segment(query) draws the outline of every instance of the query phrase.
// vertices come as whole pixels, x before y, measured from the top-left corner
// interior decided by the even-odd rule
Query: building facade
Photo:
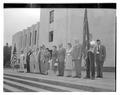
[[[28,50],[32,49],[30,50],[36,50],[37,47],[38,49],[38,45],[39,41],[38,43],[39,39],[39,22],[35,24],[30,27],[27,28],[22,30],[23,31],[17,32],[17,33],[13,35],[12,40],[12,53],[15,45],[16,47],[17,53],[17,57],[19,60],[20,56],[22,50],[26,56],[26,52],[27,54]],[[11,55],[12,57],[12,54]]]
[[[83,25],[84,15],[85,9],[81,9],[72,8],[74,9],[69,8],[63,9],[65,8],[57,9],[49,9],[45,8],[47,9],[41,9],[40,22],[40,39],[39,39],[40,44],[43,43],[47,46],[50,47],[53,45],[57,45],[58,47],[58,44],[63,43],[66,48],[66,43],[71,42],[73,45],[74,39],[79,39],[79,40],[82,45],[83,37]],[[94,40],[100,39],[105,46],[107,51],[106,60],[104,66],[109,67],[115,67],[115,42],[116,24],[116,10],[114,9],[87,9],[88,11],[88,18],[89,30],[92,35]],[[50,41],[51,37],[52,37],[52,41]],[[52,32],[52,36],[51,35]]]
[[[17,44],[21,42],[23,42],[22,43],[20,47],[25,51],[29,48],[35,49],[43,44],[47,47],[51,49],[53,45],[59,46],[58,45],[61,43],[63,43],[65,48],[68,42],[71,42],[73,46],[75,44],[73,43],[75,39],[78,39],[82,45],[83,39],[83,27],[84,15],[85,9],[79,8],[81,9],[73,8],[51,8],[53,9],[47,8],[42,8],[40,14],[40,22],[30,27],[29,27],[21,32],[14,35],[13,38],[13,46],[15,42]],[[89,30],[94,40],[100,39],[105,46],[107,51],[106,58],[104,65],[106,67],[115,67],[115,43],[116,25],[116,10],[114,9],[87,9],[88,13],[88,18]],[[16,48],[20,49],[18,44]],[[27,35],[27,40],[26,40],[26,36],[24,35]],[[20,34],[22,37],[19,38]],[[17,37],[17,41],[16,39]]]

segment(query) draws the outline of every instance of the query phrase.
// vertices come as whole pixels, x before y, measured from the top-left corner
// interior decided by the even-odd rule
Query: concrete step
[[[114,86],[112,84],[102,81],[106,79],[101,80],[103,79],[90,80],[82,79],[72,78],[62,77],[45,75],[36,74],[26,73],[10,72],[5,72],[4,75],[4,81],[5,83],[3,84],[7,84],[6,83],[7,80],[7,83],[10,82],[13,84],[19,83],[18,84],[18,86],[21,86],[26,87],[23,85],[28,85],[26,86],[30,88],[29,89],[36,91],[51,91],[58,92],[56,91],[65,92],[63,91],[67,92],[72,91],[78,92],[83,91],[87,92],[85,91],[94,92],[112,92],[116,90],[111,88],[114,88],[110,86]],[[39,87],[39,89],[35,89],[37,88]],[[22,86],[21,84],[22,82]],[[26,91],[28,91],[27,89]],[[32,88],[33,87],[35,88]]]

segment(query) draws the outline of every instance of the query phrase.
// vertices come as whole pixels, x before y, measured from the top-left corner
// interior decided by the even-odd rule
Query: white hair
[[[91,41],[90,44],[91,46],[95,46],[96,44],[96,42],[95,41]]]

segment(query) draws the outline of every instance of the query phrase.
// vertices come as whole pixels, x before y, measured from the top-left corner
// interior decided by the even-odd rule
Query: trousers
[[[95,78],[95,57],[93,52],[89,51],[87,55],[86,64],[86,77],[90,78],[92,78],[90,77]]]
[[[58,71],[59,75],[63,76],[64,74],[64,66],[65,68],[64,63],[66,62],[62,61],[59,61],[58,67]]]
[[[96,61],[97,73],[98,78],[99,77],[103,77],[103,63],[105,62],[101,61],[100,60],[100,55],[98,53],[96,56]]]
[[[74,60],[75,68],[76,75],[77,77],[81,77],[81,60]]]

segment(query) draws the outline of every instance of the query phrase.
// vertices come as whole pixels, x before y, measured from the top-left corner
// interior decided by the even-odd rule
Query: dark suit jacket
[[[81,53],[82,47],[82,45],[80,43],[78,46],[74,46],[72,52],[72,57],[73,61],[75,60],[79,60],[77,59],[81,57],[81,55],[82,51]]]
[[[58,51],[56,50],[54,51],[52,51],[52,59],[55,60],[57,59],[58,55]]]
[[[65,56],[66,52],[65,48],[62,48],[58,50],[58,61],[60,62],[64,62],[65,60]]]
[[[105,61],[106,57],[106,50],[105,46],[101,45],[100,45],[99,58],[100,61],[103,62]],[[95,48],[95,55],[97,55],[97,45]]]

